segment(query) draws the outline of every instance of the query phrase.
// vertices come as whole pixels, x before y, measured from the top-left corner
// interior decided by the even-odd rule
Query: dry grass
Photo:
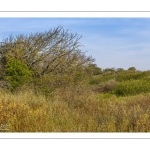
[[[54,97],[48,100],[44,97],[40,95],[35,96],[35,94],[31,91],[24,91],[13,94],[4,92],[0,92],[0,131],[3,132],[150,132],[150,94],[141,95],[129,97],[119,98],[113,96],[106,98],[102,98],[102,96],[91,93],[90,91],[83,87],[77,87],[71,87],[64,89],[59,90],[54,92]],[[7,124],[7,130],[5,129]]]

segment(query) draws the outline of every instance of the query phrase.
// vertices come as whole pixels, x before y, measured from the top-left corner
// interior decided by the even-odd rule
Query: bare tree
[[[1,65],[5,65],[8,59],[17,59],[26,63],[29,68],[35,72],[40,75],[48,74],[48,73],[56,71],[57,72],[65,72],[70,69],[75,68],[81,69],[82,68],[87,64],[92,62],[95,60],[90,56],[86,56],[85,53],[80,50],[80,47],[83,45],[78,41],[80,40],[82,36],[79,36],[76,32],[75,34],[71,32],[68,30],[64,30],[63,27],[59,26],[58,27],[42,33],[38,33],[27,35],[23,35],[23,34],[16,36],[10,35],[10,37],[3,40],[4,44],[0,46],[0,59]]]
[[[55,88],[60,87],[76,85],[85,81],[87,75],[86,68],[91,63],[95,60],[90,56],[86,56],[86,52],[85,52],[80,49],[83,45],[79,42],[82,37],[76,33],[72,33],[71,31],[63,29],[63,27],[59,26],[58,27],[44,32],[39,33],[39,32],[33,34],[33,33],[26,35],[22,34],[14,36],[12,35],[2,41],[4,43],[0,45],[0,80],[4,80],[11,84],[13,88],[20,86],[26,83],[31,85],[34,89],[36,93],[40,90],[44,92],[45,96],[52,92]]]

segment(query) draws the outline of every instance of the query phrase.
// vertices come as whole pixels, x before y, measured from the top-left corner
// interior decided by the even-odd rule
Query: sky
[[[83,37],[79,40],[84,46],[79,49],[86,51],[86,55],[92,55],[92,57],[96,59],[94,63],[99,67],[103,69],[108,68],[122,68],[127,69],[130,67],[134,67],[138,70],[150,70],[150,18],[91,18],[85,17],[87,18],[0,18],[0,41],[8,37],[12,34],[14,35],[23,34],[27,34],[39,32],[44,32],[59,26],[63,26],[64,29],[69,29],[72,33],[77,33]]]

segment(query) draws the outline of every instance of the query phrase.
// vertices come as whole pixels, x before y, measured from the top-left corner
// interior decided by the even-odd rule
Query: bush
[[[120,82],[121,81],[133,80],[137,80],[145,78],[147,75],[147,73],[145,72],[136,72],[134,73],[120,74],[119,74],[116,76],[116,80]]]
[[[99,92],[102,93],[100,92],[105,93],[112,91],[115,87],[116,89],[116,87],[118,84],[118,82],[113,79],[109,80],[105,82],[100,83],[100,84],[95,86],[93,90],[96,92]]]
[[[89,82],[90,85],[96,85],[97,83],[97,85],[106,81],[112,80],[116,77],[113,75],[108,75],[110,76],[105,76],[93,77]]]
[[[10,59],[7,63],[5,67],[5,76],[6,82],[7,80],[9,84],[10,83],[13,89],[14,89],[19,86],[22,85],[26,82],[28,82],[31,77],[32,73],[28,68],[27,65],[20,61],[15,59]]]
[[[107,82],[106,81],[114,79],[118,82],[120,82],[130,80],[135,80],[146,79],[149,75],[149,73],[147,72],[132,72],[127,73],[121,73],[113,75],[109,75],[109,76],[102,75],[98,77],[92,78],[89,83],[89,84],[94,85],[99,84],[103,82]]]
[[[103,92],[108,92],[113,90],[118,84],[118,82],[113,79],[112,79],[108,81],[102,85],[103,87]]]
[[[113,91],[112,93],[113,93],[119,96],[123,96],[134,95],[141,93],[145,93],[150,92],[150,82],[149,82],[145,80],[129,80],[131,81],[127,81],[119,83]]]

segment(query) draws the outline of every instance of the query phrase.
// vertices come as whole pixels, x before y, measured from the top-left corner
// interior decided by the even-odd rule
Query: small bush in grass
[[[109,80],[105,82],[100,83],[99,85],[94,86],[93,90],[96,92],[105,93],[112,91],[115,87],[116,89],[116,87],[118,84],[118,82],[113,79]]]
[[[108,92],[113,90],[118,84],[118,82],[113,79],[112,79],[108,81],[102,85],[103,89],[102,87],[103,91],[104,92]]]

